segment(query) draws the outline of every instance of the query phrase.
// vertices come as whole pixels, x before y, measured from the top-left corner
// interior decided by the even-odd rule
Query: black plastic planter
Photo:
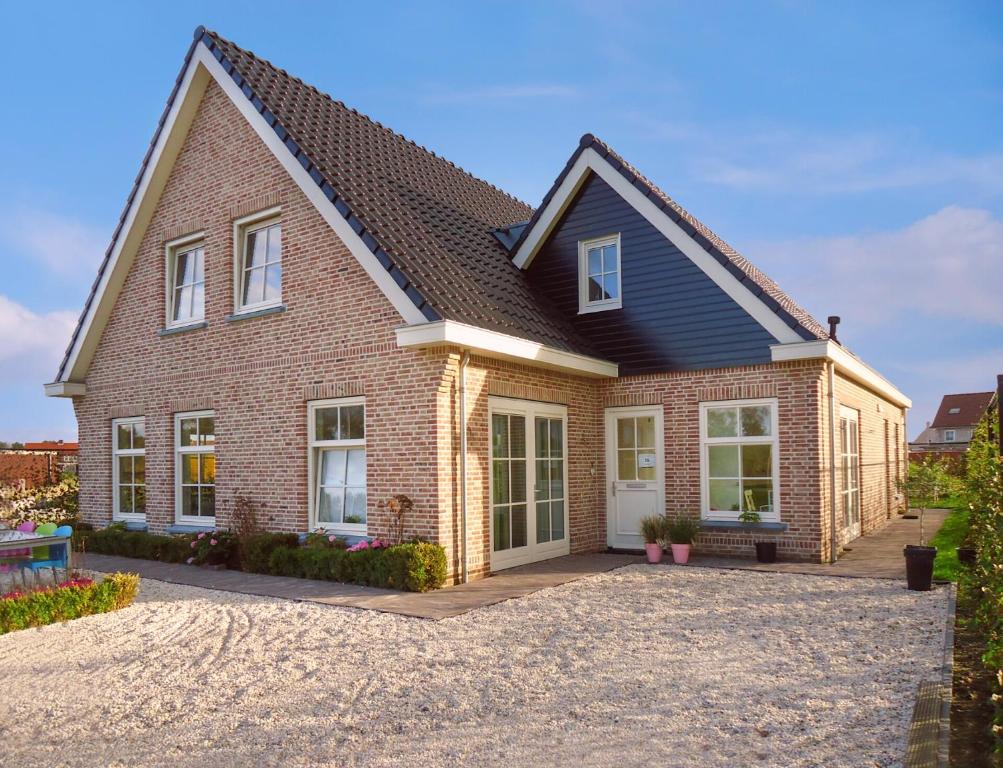
[[[777,550],[777,546],[776,542],[756,542],[755,544],[757,561],[763,563],[772,563],[776,562]]]
[[[971,547],[959,547],[956,549],[958,561],[963,564],[970,565],[976,563],[976,550]]]
[[[933,565],[937,551],[936,547],[908,545],[904,549],[904,555],[906,559],[907,585],[909,590],[918,591],[929,591],[932,585]]]

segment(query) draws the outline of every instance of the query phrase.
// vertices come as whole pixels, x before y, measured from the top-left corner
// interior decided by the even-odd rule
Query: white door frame
[[[491,570],[496,571],[564,555],[570,554],[570,489],[568,481],[569,452],[567,407],[563,405],[495,396],[488,398],[488,488],[487,521],[489,533],[490,561]],[[522,416],[526,419],[526,444],[527,546],[496,552],[494,548],[494,504],[492,420],[495,414],[502,414]],[[536,416],[548,418],[559,418],[562,422],[564,453],[564,539],[536,544],[536,501],[535,496],[536,474],[536,444],[535,421]]]
[[[839,420],[840,428],[840,434],[837,440],[839,447],[840,464],[839,471],[840,482],[839,497],[840,503],[839,518],[842,526],[841,535],[843,546],[849,543],[862,535],[862,491],[860,454],[861,448],[860,411],[840,404]],[[847,455],[855,456],[857,465],[855,474],[856,488],[848,493],[855,494],[856,510],[856,520],[851,519],[848,526],[846,520],[846,502],[847,492],[843,490],[846,480],[843,473],[842,460],[844,453],[842,441],[842,425],[844,420],[847,421],[856,443],[856,453]]]
[[[607,546],[617,548],[642,549],[644,541],[640,534],[626,539],[615,531],[616,507],[616,485],[618,481],[616,419],[625,416],[655,416],[656,477],[655,481],[639,481],[656,483],[657,493],[655,514],[665,514],[665,456],[664,433],[664,408],[660,405],[643,406],[613,407],[605,409],[606,485],[606,512]]]

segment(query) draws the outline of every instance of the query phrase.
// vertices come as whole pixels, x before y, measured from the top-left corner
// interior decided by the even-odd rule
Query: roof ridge
[[[992,396],[996,394],[996,391],[979,391],[975,392],[963,392],[949,393],[942,396],[945,399],[949,397],[969,396],[976,395],[987,395]]]
[[[204,27],[204,32],[280,73],[291,80],[366,120],[386,132],[408,143],[439,161],[443,162],[477,182],[483,184],[533,211],[534,206],[518,198],[509,192],[475,175],[454,162],[377,120],[327,93],[269,60],[237,44],[215,31]]]

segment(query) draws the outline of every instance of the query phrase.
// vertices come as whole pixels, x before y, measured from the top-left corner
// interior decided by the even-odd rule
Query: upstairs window
[[[579,242],[579,287],[580,313],[594,312],[621,308],[621,278],[620,235],[616,235]]]
[[[960,407],[951,407],[948,412],[949,414],[954,415],[960,414],[960,410],[961,411]]]
[[[276,210],[271,210],[238,220],[235,225],[235,240],[237,248],[236,312],[248,312],[279,305],[281,301],[282,265],[282,226]]]
[[[956,431],[952,429],[947,429],[949,430],[945,430],[945,442],[954,442],[956,439]]]
[[[167,275],[168,279],[167,314],[167,327],[177,327],[200,322],[205,318],[204,306],[205,296],[205,254],[201,234],[169,243],[167,247]]]

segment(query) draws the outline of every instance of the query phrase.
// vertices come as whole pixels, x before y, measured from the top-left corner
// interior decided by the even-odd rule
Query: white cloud
[[[36,380],[39,391],[43,382],[52,380],[77,321],[77,312],[64,310],[38,314],[5,296],[0,294],[0,365],[5,371],[14,372],[20,380]]]
[[[75,218],[31,208],[20,208],[2,220],[7,247],[23,254],[57,276],[70,280],[93,276],[108,244],[108,233],[85,223]]]
[[[838,313],[855,326],[875,326],[911,314],[937,318],[954,318],[997,326],[1003,325],[1003,302],[1000,297],[999,278],[1003,260],[1003,222],[985,210],[950,206],[898,230],[861,235],[755,243],[745,249],[754,262],[779,279],[784,288],[820,317]]]

